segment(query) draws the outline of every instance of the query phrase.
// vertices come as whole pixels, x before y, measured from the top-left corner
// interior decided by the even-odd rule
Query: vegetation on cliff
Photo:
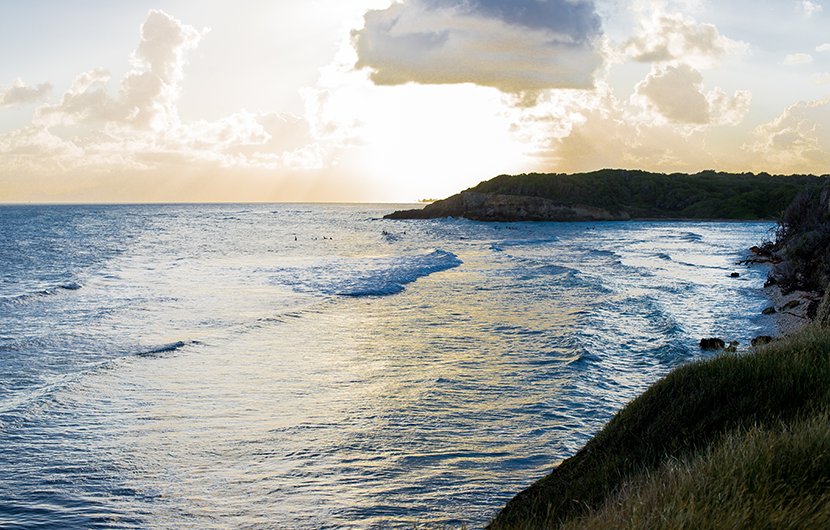
[[[784,292],[796,290],[813,290],[826,291],[830,283],[830,182],[819,190],[807,188],[798,193],[790,205],[780,216],[773,240],[765,243],[761,250],[770,254],[777,263],[771,271],[770,282],[779,284]]]
[[[681,173],[664,174],[633,170],[605,169],[595,172],[575,174],[542,174],[502,175],[481,183],[467,191],[492,194],[532,196],[602,208],[611,212],[626,212],[633,218],[653,218],[734,219],[738,220],[777,219],[798,193],[806,189],[816,193],[829,176],[798,175],[740,174],[706,171],[691,175]]]
[[[818,528],[830,525],[830,333],[811,326],[788,339],[768,344],[748,354],[726,353],[677,368],[624,408],[586,446],[544,478],[512,499],[488,528],[493,529],[562,528]]]

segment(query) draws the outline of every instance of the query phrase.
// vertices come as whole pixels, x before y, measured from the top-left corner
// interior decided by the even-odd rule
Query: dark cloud
[[[433,8],[451,7],[458,8],[464,6],[485,16],[501,19],[507,23],[535,29],[548,29],[556,32],[569,34],[578,41],[589,41],[600,33],[600,20],[591,1],[547,0],[478,0],[473,2],[454,0],[425,0],[426,4]]]
[[[593,86],[593,74],[602,62],[596,48],[601,34],[600,20],[591,1],[547,0],[484,0],[470,1],[448,0],[413,0],[404,4],[397,3],[384,10],[369,11],[364,18],[364,29],[352,33],[358,56],[356,68],[373,68],[372,79],[378,85],[392,85],[413,82],[424,84],[472,83],[494,87],[506,92],[517,92],[550,88],[588,88]]]

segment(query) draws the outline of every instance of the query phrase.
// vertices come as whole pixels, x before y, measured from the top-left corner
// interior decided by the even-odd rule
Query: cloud
[[[751,145],[745,145],[744,149],[767,160],[772,170],[826,173],[830,160],[830,130],[827,126],[830,122],[830,94],[820,100],[805,102],[800,102],[790,106],[777,118],[756,128],[752,133],[760,139]]]
[[[48,99],[52,89],[52,85],[48,82],[40,84],[35,88],[25,84],[19,77],[12,82],[12,86],[6,89],[0,88],[0,106],[6,108],[19,107],[27,104],[36,103]]]
[[[703,77],[701,73],[687,65],[681,65],[677,67],[670,66],[654,68],[645,80],[637,84],[635,88],[635,95],[640,96],[654,107],[661,114],[672,121],[681,123],[702,124],[709,122],[709,106],[705,96],[701,91],[703,84]]]
[[[512,130],[515,140],[529,146],[528,154],[538,161],[535,171],[579,172],[611,167],[645,168],[655,171],[681,171],[694,172],[709,168],[742,171],[751,160],[738,145],[724,145],[722,132],[716,132],[716,127],[731,127],[742,123],[749,110],[751,95],[748,91],[738,91],[730,97],[719,87],[703,92],[704,80],[700,72],[686,65],[653,65],[651,73],[638,87],[638,93],[626,101],[617,99],[607,81],[599,80],[596,89],[591,91],[571,90],[546,91],[538,97],[536,105],[528,107],[518,104],[511,110]]]
[[[743,122],[750,109],[750,104],[752,97],[751,91],[745,90],[737,90],[731,98],[719,87],[716,87],[705,96],[709,105],[710,124],[721,126],[736,126]]]
[[[798,54],[787,55],[786,60],[785,58],[784,64],[798,64],[809,63],[813,61],[812,56],[808,54],[800,53],[796,53]]]
[[[635,86],[635,93],[631,99],[632,103],[650,111],[655,112],[672,122],[680,124],[703,125],[735,125],[741,122],[749,110],[751,95],[748,91],[738,91],[731,99],[719,86],[707,94],[703,93],[704,80],[702,74],[688,65],[681,64],[677,66],[665,65],[653,65],[650,73],[646,78]]]
[[[406,3],[394,3],[386,10],[371,10],[364,15],[364,29],[352,31],[353,42],[358,55],[355,68],[372,68],[371,79],[376,85],[397,85],[412,82],[423,84],[455,84],[468,83],[497,88],[505,93],[550,88],[588,88],[593,86],[593,75],[602,60],[597,48],[601,35],[600,19],[591,0],[413,0]]]
[[[194,168],[288,169],[293,170],[323,167],[327,160],[325,150],[315,142],[307,120],[287,114],[240,111],[213,121],[183,121],[176,106],[180,96],[187,51],[196,47],[206,32],[200,32],[161,11],[151,10],[141,29],[141,40],[129,59],[134,68],[122,77],[117,97],[111,96],[106,89],[112,75],[105,68],[97,68],[77,75],[58,103],[41,105],[36,109],[30,126],[0,135],[0,170],[6,174],[24,174],[53,175],[82,170],[88,174],[109,174],[115,171],[147,171],[173,167],[188,171]],[[2,92],[3,106],[9,106],[45,97],[52,87],[46,83],[34,89],[17,79],[12,88]],[[61,134],[52,132],[60,125]]]
[[[822,5],[818,4],[812,2],[807,0],[804,0],[797,3],[797,8],[805,13],[805,16],[810,17],[814,14],[822,11]]]
[[[816,47],[816,51],[830,51],[830,43],[826,43]]]
[[[201,39],[210,29],[206,28],[201,34],[191,26],[184,25],[179,21],[160,11],[151,10],[145,22],[141,27],[141,39],[137,48],[131,56],[131,63],[138,68],[149,67],[151,73],[168,85],[176,85],[183,77],[184,56],[186,51],[196,48]]]
[[[532,146],[539,161],[539,171],[557,171],[574,172],[595,170],[605,167],[647,167],[653,170],[676,171],[694,171],[714,166],[715,158],[705,146],[707,126],[700,125],[690,126],[652,117],[649,113],[629,112],[629,106],[615,98],[611,89],[605,81],[598,81],[597,89],[590,91],[552,91],[542,95],[534,108],[515,108],[514,129],[519,139]]]
[[[121,89],[116,100],[107,95],[105,86],[110,79],[110,74],[103,67],[83,73],[76,77],[70,90],[65,93],[58,104],[42,106],[38,109],[33,122],[48,127],[59,124],[66,125],[89,122],[105,122],[113,126],[123,126],[148,130],[171,126],[177,120],[175,105],[180,93],[179,83],[182,78],[186,51],[195,47],[203,36],[192,27],[185,25],[161,11],[151,10],[145,22],[141,27],[141,39],[137,48],[131,56],[131,63],[138,68],[127,73],[121,81]]]
[[[826,72],[822,75],[818,74],[811,79],[812,83],[816,85],[822,85],[830,83],[830,72]]]
[[[742,53],[748,48],[745,43],[733,40],[720,35],[713,24],[699,24],[681,14],[668,14],[659,6],[648,16],[641,17],[639,26],[634,37],[623,45],[624,56],[639,62],[654,63],[682,62],[699,69],[708,69],[720,67],[725,57]]]

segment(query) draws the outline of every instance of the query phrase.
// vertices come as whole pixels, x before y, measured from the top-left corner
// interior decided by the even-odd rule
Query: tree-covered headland
[[[779,175],[706,171],[695,174],[676,173],[666,174],[635,170],[605,169],[598,171],[574,174],[554,173],[536,173],[516,175],[500,175],[465,191],[490,194],[541,197],[556,201],[589,205],[615,212],[626,212],[633,218],[680,218],[699,219],[776,220],[800,192],[805,190],[818,191],[830,175]]]

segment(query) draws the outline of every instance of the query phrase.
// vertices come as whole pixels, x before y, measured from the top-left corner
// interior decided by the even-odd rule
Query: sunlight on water
[[[5,242],[4,257],[12,266],[2,286],[0,351],[7,367],[0,388],[0,525],[11,528],[42,525],[64,528],[411,528],[416,521],[483,526],[505,502],[579,448],[613,413],[671,368],[701,355],[695,344],[704,335],[747,341],[771,324],[759,315],[764,269],[742,269],[739,280],[730,276],[746,247],[762,239],[768,224],[662,223],[495,225],[450,220],[397,222],[376,219],[391,207],[341,205],[67,207],[37,210],[51,222],[73,227],[63,254],[45,250],[37,257],[20,249],[44,244],[42,227],[14,208],[0,211],[19,225],[18,239]]]

